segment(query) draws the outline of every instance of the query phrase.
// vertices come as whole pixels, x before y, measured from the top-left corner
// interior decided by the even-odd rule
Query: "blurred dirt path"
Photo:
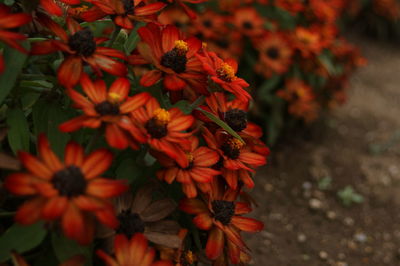
[[[326,265],[348,266],[369,265],[400,265],[400,48],[359,39],[354,42],[359,45],[369,61],[369,65],[359,70],[352,80],[348,103],[316,125],[303,137],[285,140],[285,143],[273,149],[269,165],[260,171],[256,179],[256,188],[253,194],[260,205],[254,215],[265,222],[265,230],[257,235],[247,235],[253,254],[253,265],[271,266]],[[355,192],[363,197],[362,203],[345,206],[338,192],[342,190],[349,185]],[[358,196],[348,191],[347,196]]]

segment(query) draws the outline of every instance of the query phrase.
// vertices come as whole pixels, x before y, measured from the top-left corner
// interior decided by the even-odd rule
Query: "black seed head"
[[[243,22],[242,26],[246,29],[249,30],[253,29],[253,25],[250,21],[247,21]]]
[[[186,54],[182,52],[175,48],[170,51],[164,54],[161,59],[161,64],[165,67],[171,68],[173,70],[177,73],[183,73],[186,69],[186,65],[187,61]]]
[[[158,139],[162,138],[166,136],[168,132],[166,124],[160,124],[157,120],[156,118],[151,118],[145,125],[145,127],[148,133],[154,138]]]
[[[95,108],[96,112],[102,116],[109,115],[117,115],[120,113],[119,106],[115,104],[111,103],[107,101],[103,101],[95,106]]]
[[[229,48],[229,44],[230,44],[228,40],[224,38],[222,38],[215,41],[216,45],[222,48]]]
[[[280,52],[278,48],[274,47],[270,47],[266,52],[266,55],[270,58],[274,60],[278,59],[280,56]]]
[[[93,34],[90,29],[86,28],[77,32],[69,38],[68,43],[71,49],[75,51],[79,54],[85,56],[90,56],[95,52],[96,48],[96,43],[95,43]]]
[[[243,130],[247,127],[247,115],[245,111],[238,109],[231,109],[225,113],[225,120],[230,127],[237,132],[239,132]]]
[[[130,238],[136,233],[143,233],[145,229],[145,224],[137,213],[132,213],[128,210],[125,210],[118,214],[117,217],[120,223],[119,227],[116,229],[116,233],[119,234],[123,234],[129,238]]]
[[[235,160],[236,159],[240,156],[241,148],[242,148],[244,144],[239,140],[235,138],[232,137],[224,142],[221,146],[221,150],[224,152],[224,156],[225,155],[231,159]]]
[[[227,225],[230,223],[235,211],[235,205],[233,202],[229,201],[220,200],[216,200],[212,202],[212,209],[214,213],[214,218],[222,223],[222,224]]]
[[[73,166],[69,166],[55,173],[52,179],[52,183],[55,189],[57,189],[62,196],[72,197],[84,194],[86,187],[87,183],[79,167]]]
[[[134,7],[133,0],[122,0],[124,7],[125,13],[126,15],[131,14],[135,13],[134,12]]]
[[[203,22],[203,26],[207,28],[211,28],[213,25],[212,21],[210,20],[204,20]]]

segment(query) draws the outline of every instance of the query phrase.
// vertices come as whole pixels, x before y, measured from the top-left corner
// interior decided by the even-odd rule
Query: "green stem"
[[[206,96],[202,95],[196,99],[190,106],[190,110],[194,110],[195,109],[200,105],[202,104],[205,99],[205,97]]]
[[[2,212],[1,214],[0,212],[0,217],[5,217],[14,216],[16,212]]]
[[[107,47],[112,47],[112,46],[117,38],[119,33],[121,29],[121,27],[120,26],[116,26],[116,27],[113,32],[110,40],[107,45]]]
[[[85,153],[87,153],[91,152],[98,141],[101,135],[103,130],[101,129],[103,128],[99,128],[94,135],[90,140],[87,146],[86,145]]]

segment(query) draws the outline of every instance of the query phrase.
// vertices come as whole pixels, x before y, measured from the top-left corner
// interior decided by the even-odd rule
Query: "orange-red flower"
[[[260,36],[265,30],[264,26],[266,22],[258,13],[257,10],[251,7],[247,7],[243,8],[240,8],[235,11],[233,15],[232,22],[237,30],[243,34],[247,36],[252,37]]]
[[[58,51],[62,51],[66,57],[59,67],[57,75],[59,83],[68,88],[71,88],[79,82],[81,76],[84,72],[83,68],[85,63],[89,64],[96,73],[101,76],[101,69],[115,76],[125,76],[127,73],[127,68],[123,63],[111,58],[114,57],[122,59],[126,59],[124,53],[118,50],[106,47],[97,46],[107,39],[101,38],[94,38],[92,31],[88,28],[83,28],[73,19],[67,18],[67,25],[71,36],[68,36],[65,30],[47,16],[38,13],[39,21],[61,39],[56,41],[56,39],[33,43],[31,53],[36,55],[52,53]]]
[[[191,127],[194,122],[194,117],[190,115],[186,115],[177,108],[172,108],[168,110],[161,108],[158,102],[155,98],[151,98],[143,107],[136,110],[131,113],[131,117],[137,126],[136,135],[142,143],[147,143],[154,149],[165,153],[177,162],[182,167],[189,167],[189,161],[186,154],[179,145],[186,145],[191,144],[187,138],[193,134],[190,132],[185,132]]]
[[[201,60],[204,69],[208,74],[211,80],[217,84],[223,89],[233,94],[240,100],[244,102],[248,102],[251,98],[250,94],[244,89],[250,86],[246,81],[236,76],[238,66],[236,61],[232,59],[223,60],[217,56],[214,52],[210,52],[204,51],[203,55],[198,54],[198,58]]]
[[[183,8],[186,13],[192,20],[196,18],[196,14],[192,9],[188,7],[185,3],[197,4],[202,3],[207,1],[209,0],[166,0],[170,3],[176,2],[179,5]]]
[[[315,96],[311,87],[307,85],[304,81],[296,78],[293,78],[286,81],[285,89],[277,92],[277,95],[282,98],[289,102],[289,108],[288,110],[291,115],[304,119],[307,122],[311,122],[315,120],[318,116],[319,106],[315,100]]]
[[[51,0],[40,0],[40,3],[43,8],[49,13],[53,15],[60,16],[64,15],[63,14],[63,10],[60,4],[75,5],[81,4],[79,3],[82,1],[78,0],[57,0],[59,1]],[[90,0],[87,0],[87,2],[90,2]]]
[[[15,14],[11,13],[11,9],[4,4],[0,4],[0,41],[1,41],[20,51],[25,53],[27,52],[25,48],[21,46],[18,42],[26,39],[25,35],[9,30],[11,29],[19,27],[31,21],[31,16],[27,14],[21,13],[17,13]],[[3,58],[1,53],[0,55],[0,74],[4,69],[4,63]]]
[[[129,240],[126,236],[122,235],[117,235],[114,242],[115,250],[115,257],[112,257],[106,253],[102,250],[97,250],[97,255],[102,258],[107,266],[173,266],[171,262],[167,261],[154,261],[156,254],[154,249],[148,247],[148,242],[144,235],[140,233],[137,233]]]
[[[138,45],[138,49],[141,57],[141,61],[137,56],[131,56],[129,60],[132,64],[143,63],[143,58],[148,63],[152,64],[156,69],[150,71],[143,75],[140,81],[141,86],[150,87],[163,78],[163,84],[166,89],[174,91],[183,89],[188,87],[199,93],[207,94],[205,76],[203,73],[202,65],[195,55],[202,46],[201,41],[193,37],[187,39],[183,37],[181,32],[175,26],[169,25],[162,27],[153,23],[149,23],[148,25],[139,29],[138,32],[142,40]]]
[[[91,81],[87,75],[83,74],[80,82],[85,96],[72,89],[67,89],[67,93],[73,101],[76,107],[82,110],[84,114],[71,120],[67,121],[60,125],[60,130],[64,132],[74,132],[82,127],[97,128],[101,126],[105,126],[105,136],[108,143],[111,147],[119,149],[124,149],[129,146],[134,149],[138,149],[138,145],[131,132],[134,132],[134,125],[129,116],[131,112],[145,104],[151,97],[149,93],[140,93],[128,98],[130,87],[130,83],[128,79],[120,77],[115,80],[107,91],[105,82],[102,80]]]
[[[26,36],[22,34],[9,30],[11,29],[19,27],[31,21],[31,16],[27,14],[21,13],[17,13],[15,14],[11,13],[11,9],[4,4],[0,4],[0,41],[4,42],[14,48],[22,52],[26,52],[26,49],[21,46],[17,41],[25,40]]]
[[[297,13],[304,11],[305,7],[305,1],[303,0],[276,0],[275,3],[276,6],[289,12],[293,14],[294,15]]]
[[[200,15],[199,15],[197,19],[193,21],[193,24],[189,32],[196,36],[202,36],[198,38],[202,39],[206,38],[207,39],[212,38],[216,38],[228,32],[228,28],[226,26],[226,21],[225,17],[218,14],[210,10],[208,10]]]
[[[266,159],[264,154],[255,153],[251,148],[251,146],[247,145],[244,141],[236,138],[232,136],[223,130],[219,130],[213,135],[207,128],[203,128],[203,136],[209,147],[215,150],[219,153],[222,158],[222,165],[226,168],[232,170],[237,170],[242,169],[252,171],[252,167],[257,167],[266,164]]]
[[[264,74],[266,70],[281,74],[285,73],[291,65],[292,61],[293,49],[288,41],[283,34],[284,33],[267,32],[260,38],[255,40],[255,46],[259,52],[259,58],[261,65],[260,72]]]
[[[5,187],[16,195],[33,197],[19,208],[14,219],[19,223],[26,225],[32,224],[41,219],[48,221],[60,220],[62,229],[67,237],[77,240],[80,244],[88,244],[92,240],[94,232],[94,217],[107,226],[114,228],[119,224],[115,216],[113,207],[109,199],[121,194],[128,188],[124,182],[98,177],[107,170],[112,162],[112,153],[104,149],[97,150],[86,156],[81,146],[73,142],[69,142],[66,146],[63,163],[53,152],[47,139],[44,135],[40,135],[38,141],[39,158],[25,152],[19,152],[19,158],[28,172],[11,174],[5,181]]]
[[[320,53],[323,47],[322,45],[321,34],[320,34],[314,29],[301,27],[297,27],[294,32],[293,35],[294,46],[300,51],[303,57],[308,58],[312,56],[312,55],[316,55]]]
[[[134,27],[133,21],[151,21],[153,20],[152,16],[164,8],[166,4],[161,2],[157,2],[149,4],[145,4],[142,0],[92,0],[91,3],[95,6],[82,14],[82,18],[87,21],[96,21],[108,15],[112,18],[115,24],[123,28],[128,29],[133,29]]]
[[[249,204],[241,202],[235,202],[237,197],[237,191],[224,189],[220,182],[214,181],[211,193],[207,195],[204,201],[200,199],[183,199],[180,203],[180,209],[187,213],[197,215],[193,218],[193,222],[199,229],[209,231],[208,239],[205,250],[207,257],[212,260],[217,259],[223,252],[225,244],[238,247],[232,251],[236,254],[231,255],[232,264],[238,264],[240,256],[240,250],[245,252],[248,250],[239,233],[240,231],[253,232],[257,232],[263,230],[263,223],[251,218],[240,216],[244,214],[248,213],[252,210]]]
[[[210,191],[210,183],[214,177],[220,174],[220,171],[210,168],[219,161],[219,157],[218,153],[204,146],[199,147],[199,140],[195,137],[191,137],[190,140],[191,144],[189,150],[185,150],[189,163],[188,167],[181,167],[172,159],[162,154],[154,154],[158,161],[164,168],[157,172],[157,177],[160,179],[165,181],[170,184],[175,180],[181,183],[183,191],[187,197],[192,198],[197,196],[197,187],[204,193]]]

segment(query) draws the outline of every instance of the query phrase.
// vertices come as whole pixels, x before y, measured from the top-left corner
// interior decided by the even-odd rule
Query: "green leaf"
[[[142,175],[142,171],[143,169],[138,166],[134,160],[135,159],[130,158],[126,159],[121,162],[116,170],[116,178],[118,179],[122,179],[126,180],[130,183],[134,182],[134,181]]]
[[[138,42],[139,42],[140,38],[137,32],[137,30],[141,27],[145,25],[146,24],[142,22],[138,22],[140,23],[137,23],[135,28],[130,34],[124,45],[124,47],[126,54],[130,54],[136,47]]]
[[[11,148],[15,154],[20,150],[29,151],[29,143],[30,137],[29,126],[26,118],[24,112],[20,109],[10,109],[7,114],[7,124],[9,128],[8,135],[8,141]]]
[[[82,255],[86,257],[86,265],[91,265],[91,261],[92,261],[91,257],[92,251],[92,246],[82,246],[80,245],[76,242],[63,236],[56,233],[52,233],[51,238],[52,244],[55,254],[58,259],[60,263],[65,261],[70,258],[76,255]]]
[[[28,55],[20,52],[7,46],[4,49],[4,54],[5,68],[4,72],[0,76],[0,106],[14,86],[18,76],[20,73],[28,56]],[[29,45],[27,41],[21,44],[26,48],[29,49]]]
[[[46,236],[47,232],[44,228],[43,222],[41,222],[28,226],[23,226],[15,224],[8,229],[0,238],[0,262],[4,262],[6,260],[10,258],[10,252],[14,250],[19,253],[22,253],[30,250],[34,248],[40,244]]]
[[[58,126],[62,123],[66,121],[71,118],[70,111],[62,108],[59,104],[55,103],[50,103],[43,99],[39,99],[33,107],[32,113],[33,115],[34,132],[36,136],[42,133],[46,134],[51,144],[52,148],[55,153],[61,157],[63,154],[65,146],[70,139],[69,134],[59,131]]]
[[[244,142],[242,138],[228,125],[213,114],[209,112],[199,108],[196,110],[200,111],[206,116],[210,119],[215,123],[225,130],[234,137]]]
[[[178,108],[185,114],[189,114],[191,113],[193,109],[191,105],[188,101],[184,100],[182,100],[177,102],[171,107],[175,107]]]

